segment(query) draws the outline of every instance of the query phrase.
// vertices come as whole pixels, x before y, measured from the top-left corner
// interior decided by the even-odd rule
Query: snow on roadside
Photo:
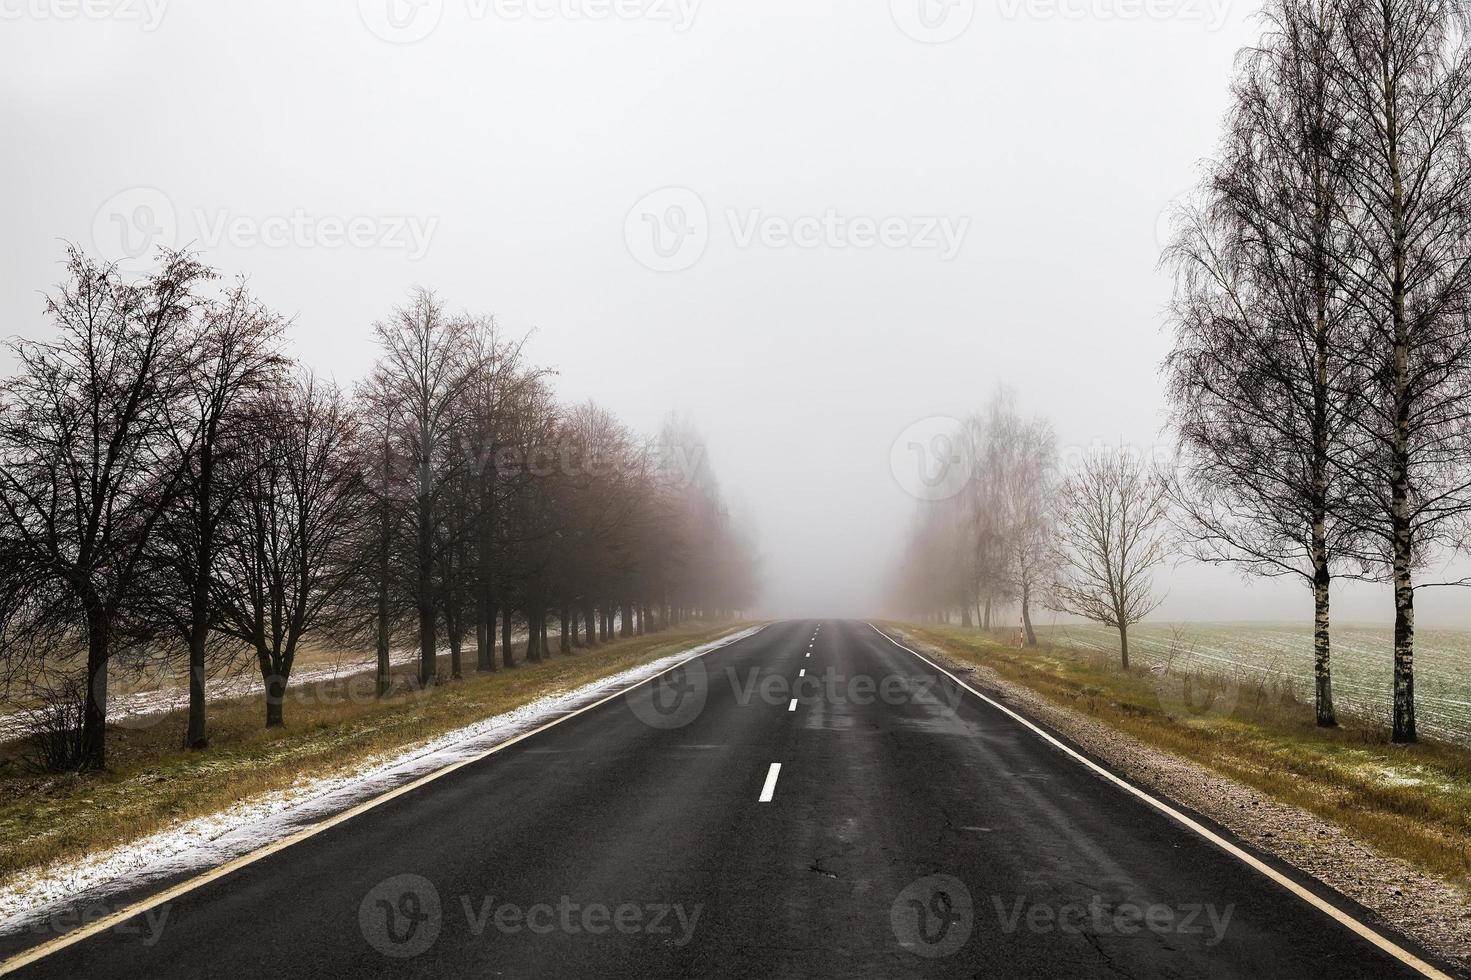
[[[187,708],[189,695],[185,678],[168,676],[167,684],[130,693],[112,695],[108,701],[109,724],[122,723],[144,724],[146,720]],[[291,692],[293,696],[307,685],[348,678],[375,669],[375,662],[343,661],[296,671],[291,676]],[[209,679],[206,689],[209,700],[229,700],[251,696],[264,690],[259,672],[247,669],[227,676]],[[18,738],[26,733],[31,712],[20,710],[0,715],[0,741]],[[418,661],[418,651],[411,650],[393,654],[390,659],[391,666],[400,666]]]
[[[217,866],[420,777],[483,752],[500,743],[649,678],[683,660],[729,645],[764,628],[752,627],[565,692],[544,696],[513,710],[455,730],[402,753],[364,758],[355,770],[330,777],[302,780],[289,789],[244,801],[216,814],[189,820],[179,826],[89,857],[26,872],[0,890],[0,935],[9,935],[33,927],[66,910],[112,908],[114,896],[154,882]]]

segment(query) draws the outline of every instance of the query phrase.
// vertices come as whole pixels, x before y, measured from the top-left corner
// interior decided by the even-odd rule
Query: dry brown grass
[[[908,626],[904,629],[961,660],[984,665],[1052,702],[1094,717],[1147,745],[1181,756],[1339,824],[1388,855],[1397,857],[1466,889],[1471,886],[1471,748],[1430,741],[1408,746],[1391,744],[1384,728],[1351,721],[1336,730],[1316,727],[1311,706],[1300,702],[1289,689],[1255,681],[1241,683],[1196,675],[1159,675],[1143,669],[1126,672],[1097,653],[1056,646],[1019,649],[978,630]]]
[[[196,753],[179,748],[184,722],[181,711],[148,718],[146,727],[112,727],[109,732],[109,770],[97,775],[36,776],[27,768],[17,742],[0,748],[0,885],[24,871],[122,844],[265,793],[287,789],[301,779],[344,773],[365,757],[403,751],[464,725],[513,709],[545,695],[571,689],[707,641],[734,629],[731,625],[696,624],[496,672],[444,683],[426,692],[404,691],[382,702],[374,698],[371,673],[288,689],[284,728],[265,730],[262,695],[210,704],[210,748]],[[440,669],[448,674],[448,657],[444,657]]]

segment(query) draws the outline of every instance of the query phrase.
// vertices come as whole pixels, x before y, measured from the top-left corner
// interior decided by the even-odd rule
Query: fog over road
[[[1101,773],[863,622],[777,623],[296,843],[30,963],[17,974],[26,977],[370,977],[1004,976],[1385,977],[1418,975],[1400,959]],[[18,952],[12,936],[0,955]]]

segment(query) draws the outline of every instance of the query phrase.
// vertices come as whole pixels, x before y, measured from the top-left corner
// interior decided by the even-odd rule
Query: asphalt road
[[[682,977],[1396,977],[1416,974],[1355,933],[1079,762],[860,622],[791,622],[774,625],[677,671],[22,968],[24,977]]]

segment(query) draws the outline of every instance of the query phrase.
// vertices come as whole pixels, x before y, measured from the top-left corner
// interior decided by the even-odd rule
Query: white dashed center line
[[[797,709],[798,700],[794,698],[790,700],[788,711],[793,712]]]
[[[774,795],[774,791],[781,767],[781,763],[772,763],[770,767],[758,801],[761,802],[770,802]]]
[[[804,668],[800,670],[799,671],[799,678],[805,676],[805,668]]]

